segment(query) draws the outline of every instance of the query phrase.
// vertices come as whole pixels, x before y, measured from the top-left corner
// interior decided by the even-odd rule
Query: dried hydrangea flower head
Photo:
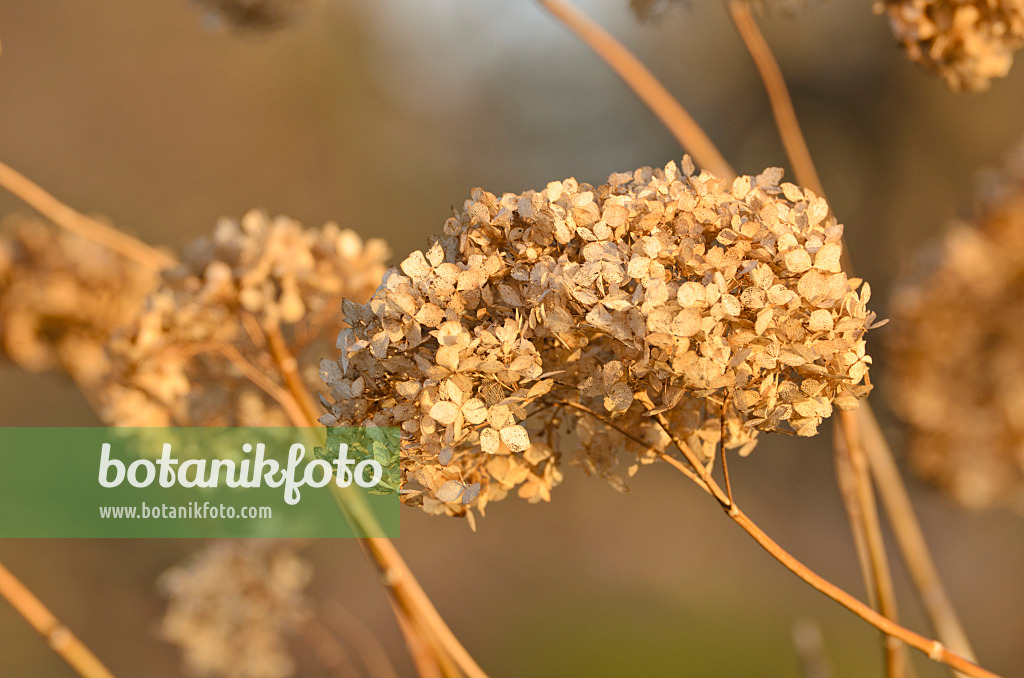
[[[226,23],[232,29],[243,32],[272,31],[283,27],[293,21],[309,2],[309,0],[192,0],[198,5],[208,12],[213,20]]]
[[[688,0],[630,0],[630,6],[637,18],[643,21],[655,19],[661,17],[665,12],[674,7],[684,7],[688,8],[693,4]],[[754,9],[767,13],[776,12],[791,13],[803,8],[807,5],[809,0],[742,0],[748,5]]]
[[[291,351],[313,367],[303,375],[312,392],[320,386],[315,366],[340,328],[336,310],[343,298],[367,299],[378,284],[389,252],[382,240],[362,241],[355,233],[332,224],[313,230],[283,216],[272,220],[260,211],[251,211],[240,222],[221,220],[211,237],[201,239],[186,250],[180,266],[166,272],[159,288],[147,299],[146,306],[134,325],[112,342],[111,351],[119,370],[104,392],[104,419],[123,426],[283,426],[291,423],[269,393],[281,387],[267,347],[267,328],[281,328]]]
[[[894,317],[901,329],[892,339],[891,354],[894,373],[894,407],[910,426],[909,459],[921,476],[943,488],[960,504],[977,509],[1000,503],[1024,514],[1024,321],[1024,172],[1006,178],[992,193],[1000,202],[985,206],[975,225],[959,224],[946,235],[937,254],[929,258],[925,275],[900,289],[894,301]]]
[[[170,569],[160,577],[159,586],[169,599],[169,605],[161,625],[161,637],[181,648],[186,668],[190,675],[224,678],[285,678],[294,674],[294,664],[288,649],[288,637],[310,614],[310,606],[304,592],[312,574],[312,567],[296,553],[293,543],[282,540],[254,540],[220,540],[212,542],[187,564]]]
[[[911,59],[943,77],[952,90],[980,91],[988,88],[993,78],[1005,77],[1009,72],[1015,52],[1024,46],[1024,0],[880,0],[875,6],[876,13],[888,13],[891,28]]]
[[[83,388],[91,388],[108,374],[111,368],[105,348],[113,331],[136,317],[148,292],[156,287],[158,275],[122,256],[81,237],[31,219],[9,218],[9,227],[0,238],[0,345],[7,356],[25,370],[41,370],[59,366],[67,370]]]
[[[322,362],[322,374],[336,402],[321,421],[330,425],[400,426],[403,432],[403,478],[406,500],[434,512],[461,515],[515,491],[531,501],[545,500],[561,478],[559,459],[573,445],[572,462],[621,486],[613,471],[623,451],[632,457],[629,474],[670,446],[662,421],[710,464],[724,426],[727,447],[749,452],[760,430],[812,435],[835,406],[852,409],[869,390],[864,334],[875,316],[864,308],[870,292],[840,271],[842,226],[831,216],[824,200],[790,183],[781,183],[780,168],[728,182],[694,168],[687,157],[682,165],[617,174],[596,188],[570,179],[518,195],[495,195],[476,188],[459,215],[448,220],[443,235],[426,251],[416,251],[388,274],[367,305],[344,304],[347,328],[338,337],[339,359]]]

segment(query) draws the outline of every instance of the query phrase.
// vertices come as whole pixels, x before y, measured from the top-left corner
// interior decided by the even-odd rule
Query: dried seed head
[[[293,21],[301,12],[310,0],[192,0],[198,5],[208,12],[214,19],[225,23],[234,30],[242,32],[262,32],[280,29]]]
[[[959,224],[948,232],[937,251],[923,263],[924,273],[901,288],[894,299],[894,316],[899,328],[890,345],[894,376],[894,407],[910,426],[910,461],[921,476],[941,487],[963,506],[979,509],[995,504],[1009,506],[1024,514],[1024,322],[1024,174],[1006,174],[1000,185],[989,191],[999,201],[983,206],[975,224]]]
[[[728,447],[750,452],[759,431],[784,431],[811,436],[835,406],[851,408],[870,390],[863,334],[875,316],[867,311],[868,288],[839,270],[842,231],[822,198],[782,180],[782,170],[775,168],[728,183],[706,172],[696,174],[688,157],[682,164],[613,175],[597,188],[571,179],[519,195],[494,195],[477,188],[430,249],[416,252],[390,271],[367,305],[345,304],[347,328],[338,336],[339,360],[324,362],[322,372],[335,400],[324,424],[398,426],[403,430],[403,481],[406,500],[434,512],[462,515],[513,492],[532,501],[547,500],[561,477],[559,461],[570,443],[580,444],[571,461],[623,488],[615,471],[621,451],[631,455],[630,474],[671,445],[658,417],[699,456],[711,463],[724,423]]]
[[[337,311],[343,298],[366,299],[379,282],[388,253],[382,240],[363,242],[355,233],[332,224],[310,230],[287,218],[269,219],[263,212],[251,211],[239,222],[221,220],[211,237],[199,240],[186,251],[180,267],[166,272],[159,288],[147,298],[145,308],[130,328],[114,338],[110,350],[118,370],[104,390],[104,419],[123,426],[273,426],[290,424],[282,408],[259,382],[280,389],[281,379],[268,352],[265,328],[280,326],[300,364],[311,367],[302,375],[314,393],[320,384],[315,359],[326,352],[341,326]],[[254,381],[252,373],[263,376]]]
[[[294,663],[287,648],[288,637],[310,613],[310,604],[304,592],[312,573],[310,565],[300,558],[293,543],[281,540],[221,540],[212,542],[187,564],[170,569],[161,576],[158,584],[170,602],[161,624],[161,637],[181,648],[187,672],[194,675],[221,678],[285,678],[294,674]]]
[[[0,345],[7,356],[25,370],[40,370],[59,366],[68,371],[83,388],[91,388],[108,375],[111,368],[105,347],[115,329],[132,321],[141,309],[145,297],[157,284],[157,274],[84,238],[31,219],[9,218],[6,231],[0,238]]]
[[[952,90],[977,91],[988,89],[992,79],[1006,77],[1012,64],[1014,53],[1024,46],[1024,0],[879,0],[875,6],[876,13],[887,13],[895,36],[902,44],[910,59],[943,77]]]

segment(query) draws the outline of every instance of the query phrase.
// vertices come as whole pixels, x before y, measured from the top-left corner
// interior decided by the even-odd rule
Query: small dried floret
[[[904,284],[894,299],[894,317],[900,331],[892,337],[891,352],[895,381],[893,405],[910,426],[909,459],[921,476],[945,489],[958,503],[977,510],[997,503],[1024,513],[1024,321],[1024,173],[1007,172],[999,184],[988,191],[997,200],[983,206],[975,224],[958,224],[946,234],[938,250],[922,262],[925,270],[915,281]]]
[[[881,0],[874,5],[876,13],[887,13],[894,33],[912,60],[943,77],[951,89],[975,91],[988,89],[992,79],[1008,75],[1016,51],[1024,47],[1024,0]]]
[[[367,305],[344,304],[347,328],[338,337],[338,361],[325,361],[322,371],[336,401],[322,420],[327,425],[399,426],[403,432],[403,480],[406,500],[430,511],[461,515],[515,491],[531,501],[546,500],[561,477],[560,458],[570,439],[579,442],[572,461],[624,488],[614,471],[623,450],[631,455],[630,475],[670,446],[667,428],[710,465],[724,426],[727,447],[749,453],[760,430],[812,435],[835,406],[852,409],[869,390],[864,334],[874,317],[865,307],[870,290],[839,270],[842,229],[821,197],[782,180],[780,168],[726,182],[706,172],[696,174],[688,157],[682,164],[613,175],[596,188],[570,179],[518,195],[496,195],[477,189],[428,250],[415,252],[390,271]]]
[[[272,393],[284,389],[268,345],[268,333],[280,328],[290,350],[306,369],[302,376],[313,392],[320,384],[315,360],[325,352],[341,327],[336,309],[343,298],[367,299],[379,282],[388,253],[382,240],[362,241],[355,233],[332,224],[311,230],[283,216],[272,220],[260,211],[251,211],[240,222],[221,220],[211,237],[201,239],[186,250],[180,266],[165,272],[161,286],[147,299],[145,308],[131,328],[115,337],[110,348],[118,370],[104,390],[104,419],[119,425],[148,426],[283,426],[291,423]]]
[[[111,368],[106,349],[111,334],[118,328],[131,322],[139,313],[145,297],[157,284],[157,274],[120,255],[81,237],[31,219],[9,218],[9,228],[0,237],[0,345],[7,356],[25,370],[40,370],[61,366],[84,388],[91,388],[108,375]]]
[[[311,566],[297,554],[294,543],[283,540],[218,540],[211,543],[185,565],[172,568],[160,576],[159,585],[170,603],[161,625],[161,637],[181,648],[186,669],[192,675],[221,678],[285,678],[294,674],[294,664],[288,648],[288,638],[309,615],[310,605],[304,592],[312,573]]]

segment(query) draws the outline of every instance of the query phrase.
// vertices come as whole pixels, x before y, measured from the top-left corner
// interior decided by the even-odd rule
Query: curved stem
[[[975,656],[971,644],[941,580],[895,460],[869,404],[864,402],[857,412],[864,436],[864,448],[880,497],[905,563],[937,636],[955,652],[974,661]]]
[[[887,618],[895,622],[899,621],[894,585],[886,551],[868,467],[857,426],[847,423],[848,415],[856,416],[854,412],[843,412],[839,415],[841,420],[838,456],[845,456],[850,471],[853,488],[853,498],[863,530],[863,543],[858,545],[864,547],[869,568],[869,580],[873,586],[879,612]],[[905,671],[904,655],[902,645],[891,637],[885,637],[883,641],[885,649],[887,674],[890,678],[901,678]]]
[[[30,205],[58,226],[118,253],[150,269],[158,271],[174,266],[177,262],[175,258],[127,234],[97,220],[82,214],[62,203],[39,186],[4,163],[0,162],[0,185]]]
[[[775,120],[787,154],[800,184],[820,195],[825,194],[797,118],[789,92],[780,68],[758,27],[746,1],[732,0],[729,4],[732,20],[756,65],[768,94]]]
[[[851,434],[863,438],[863,446],[873,478],[905,562],[937,636],[961,656],[974,660],[975,656],[968,638],[940,579],[892,452],[881,433],[877,420],[869,404],[865,401],[857,413],[841,417],[839,424],[844,435]],[[781,71],[756,23],[745,4],[735,0],[729,4],[733,20],[758,69],[769,95],[779,132],[799,183],[824,197],[824,190],[808,150]],[[848,251],[844,246],[842,267],[849,275],[853,273]]]
[[[633,54],[600,26],[581,13],[565,0],[537,0],[549,13],[562,23],[596,53],[619,76],[662,122],[682,145],[693,157],[697,165],[725,179],[733,179],[735,172],[716,146],[686,110]]]
[[[816,573],[794,557],[773,540],[729,498],[703,465],[699,463],[689,446],[670,430],[667,420],[659,413],[656,420],[676,446],[684,455],[697,473],[696,478],[687,472],[688,477],[712,495],[730,518],[749,534],[757,543],[784,566],[812,587],[846,608],[879,630],[925,653],[930,659],[947,665],[967,675],[977,678],[999,678],[999,676],[950,651],[939,641],[926,638],[885,617],[847,592]],[[666,452],[653,450],[664,460],[679,470],[687,468]],[[593,412],[588,407],[580,406],[580,411]]]
[[[85,644],[54,616],[37,597],[2,564],[0,564],[0,596],[4,597],[14,608],[48,643],[53,651],[60,656],[83,678],[113,678],[113,675]]]
[[[884,616],[842,589],[819,575],[795,558],[773,540],[733,502],[726,495],[703,465],[696,467],[701,479],[729,517],[735,522],[772,556],[806,583],[852,612],[881,631],[925,653],[930,659],[947,665],[967,675],[979,678],[998,678],[998,674],[993,673],[946,649],[940,641],[929,639],[906,628]],[[658,420],[663,429],[673,442],[688,458],[693,454],[682,440],[669,429],[667,421],[659,413]],[[672,458],[665,452],[659,452],[660,457],[667,460]]]

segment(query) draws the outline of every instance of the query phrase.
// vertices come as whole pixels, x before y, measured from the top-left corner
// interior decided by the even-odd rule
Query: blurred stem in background
[[[52,650],[66,661],[82,678],[113,678],[113,675],[107,668],[80,639],[76,636],[19,580],[0,562],[0,593],[25,620],[46,640]]]

